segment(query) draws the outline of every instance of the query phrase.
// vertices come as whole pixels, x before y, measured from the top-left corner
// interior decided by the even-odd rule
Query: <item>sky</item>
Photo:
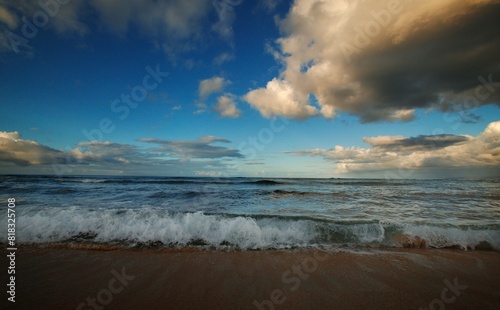
[[[351,0],[190,0],[40,0],[0,0],[0,174],[103,175],[301,177],[437,178],[458,177],[500,177],[500,18],[500,1],[480,0]]]

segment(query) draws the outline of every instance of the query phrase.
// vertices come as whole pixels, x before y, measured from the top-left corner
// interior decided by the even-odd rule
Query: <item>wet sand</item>
[[[22,247],[17,251],[16,268],[16,305],[6,301],[6,293],[0,304],[0,309],[267,309],[420,309],[500,309],[500,252],[422,249],[378,250],[331,253],[308,250],[278,251],[203,251],[195,249],[143,250],[117,249],[107,251],[82,249],[27,247]],[[3,283],[7,272],[2,272]]]

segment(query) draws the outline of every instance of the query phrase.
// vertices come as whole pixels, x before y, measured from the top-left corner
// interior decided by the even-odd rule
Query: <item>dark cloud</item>
[[[364,141],[375,147],[381,148],[387,151],[410,151],[431,150],[435,150],[466,142],[470,140],[470,137],[458,135],[451,135],[443,134],[441,135],[421,135],[416,137],[402,138],[379,137],[371,138],[365,138]]]
[[[24,140],[18,132],[0,132],[0,173],[17,173],[23,171],[31,173],[64,174],[114,174],[119,173],[155,175],[195,175],[204,174],[209,175],[229,169],[229,164],[223,159],[244,157],[237,150],[225,147],[211,145],[217,143],[231,143],[226,139],[210,136],[206,136],[194,141],[171,141],[148,138],[138,140],[142,142],[157,144],[156,148],[145,148],[133,145],[99,141],[81,142],[74,148],[70,150],[58,150],[41,144],[32,140]],[[20,170],[14,167],[21,166],[28,170]]]
[[[485,79],[491,75],[500,83],[500,37],[497,32],[500,27],[500,2],[468,7],[467,11],[449,19],[443,18],[438,20],[422,21],[415,25],[416,30],[400,44],[374,44],[366,49],[358,56],[354,56],[349,70],[353,77],[370,96],[367,100],[353,102],[349,105],[341,106],[343,110],[359,115],[365,121],[376,121],[382,119],[384,115],[370,113],[371,109],[387,111],[394,109],[412,109],[429,107],[439,102],[443,93],[462,94],[454,104],[460,103],[482,83],[477,78],[482,75]],[[479,105],[500,103],[500,91],[495,91],[487,100],[478,100]]]
[[[214,146],[213,143],[230,143],[230,141],[225,139],[211,136],[206,136],[194,141],[177,141],[148,138],[139,139],[138,141],[143,142],[156,144],[159,146],[152,150],[162,153],[165,153],[177,156],[182,158],[205,159],[211,159],[227,157],[242,158],[243,156],[238,150],[220,146]]]

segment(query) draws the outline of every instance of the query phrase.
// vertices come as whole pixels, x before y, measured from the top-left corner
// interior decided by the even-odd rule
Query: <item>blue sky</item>
[[[99,174],[190,176],[333,177],[419,177],[500,176],[500,84],[500,40],[497,36],[499,4],[495,1],[373,1],[368,4],[362,1],[277,0],[113,1],[0,1],[0,173]]]

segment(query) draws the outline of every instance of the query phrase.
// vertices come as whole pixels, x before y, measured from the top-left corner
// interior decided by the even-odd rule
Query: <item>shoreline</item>
[[[166,309],[364,309],[368,308],[399,309],[440,308],[463,309],[470,308],[493,309],[500,304],[500,253],[491,251],[466,251],[447,249],[370,249],[329,252],[309,249],[246,251],[201,250],[196,248],[83,250],[77,249],[24,246],[17,250],[16,291],[15,307],[4,298],[0,304],[4,309],[56,309]]]

